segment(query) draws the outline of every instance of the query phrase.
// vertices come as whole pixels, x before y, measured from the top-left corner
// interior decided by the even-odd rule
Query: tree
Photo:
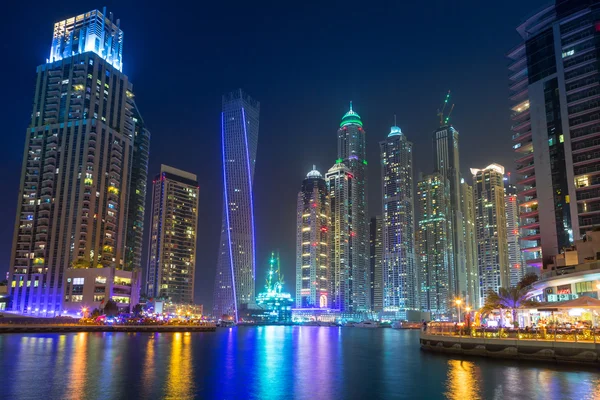
[[[508,288],[500,287],[497,293],[488,289],[486,300],[484,306],[479,310],[482,316],[486,315],[497,309],[500,310],[506,309],[511,310],[513,321],[516,325],[517,321],[517,310],[521,305],[534,306],[539,304],[538,302],[526,299],[529,286],[538,279],[537,274],[527,274],[516,286]]]
[[[135,316],[139,316],[139,315],[143,310],[143,306],[139,303],[134,306],[132,311]]]
[[[115,301],[111,299],[109,299],[104,306],[104,314],[108,316],[114,316],[118,314],[118,307]]]
[[[75,260],[72,261],[71,266],[71,267],[75,269],[88,268],[90,267],[90,262],[84,258],[80,257]]]

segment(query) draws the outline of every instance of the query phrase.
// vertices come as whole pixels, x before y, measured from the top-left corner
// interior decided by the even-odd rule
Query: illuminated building
[[[473,187],[465,182],[464,178],[461,178],[461,203],[463,219],[463,235],[465,247],[465,252],[467,280],[466,293],[465,301],[467,306],[478,308],[482,306],[480,299],[480,286],[478,256],[475,222],[475,205],[474,200]]]
[[[471,168],[474,183],[475,221],[480,283],[480,302],[484,303],[489,289],[497,292],[500,287],[509,288],[510,282],[507,236],[507,226],[504,197],[504,186],[503,182],[504,172],[504,167],[497,164],[491,164],[483,169]]]
[[[452,251],[448,251],[451,247],[451,223],[448,217],[450,210],[449,184],[441,174],[437,173],[425,177],[417,183],[417,195],[416,199],[417,215],[419,215],[418,228],[416,234],[416,254],[419,271],[419,278],[420,304],[421,310],[431,312],[432,318],[450,317],[449,308],[453,299],[450,290],[450,270]]]
[[[523,266],[522,255],[519,242],[520,238],[519,231],[519,208],[517,198],[517,189],[515,185],[509,183],[505,177],[504,191],[507,226],[507,235],[508,255],[510,279],[510,287],[516,286],[525,275],[526,268]]]
[[[221,135],[223,166],[224,200],[223,218],[215,284],[213,307],[213,316],[220,317],[224,315],[232,316],[237,321],[239,308],[245,308],[255,302],[255,239],[253,193],[253,185],[259,127],[260,102],[255,101],[240,89],[222,96]]]
[[[327,308],[329,297],[329,251],[328,247],[330,224],[330,211],[329,196],[325,180],[313,165],[313,170],[308,173],[302,184],[301,190],[298,194],[297,203],[297,231],[296,254],[296,308]]]
[[[51,316],[63,313],[63,303],[71,303],[74,299],[65,295],[66,270],[91,268],[120,270],[138,268],[136,264],[126,262],[128,202],[138,202],[134,195],[129,197],[131,182],[139,180],[139,174],[132,175],[132,164],[143,167],[143,162],[134,161],[134,133],[141,117],[135,123],[136,110],[132,85],[121,71],[122,31],[111,20],[95,10],[55,24],[50,61],[38,67],[32,117],[27,131],[13,244],[9,269],[14,311],[42,316]],[[138,215],[138,221],[142,221],[144,216]],[[131,278],[138,276],[129,271]],[[137,250],[138,243],[131,244]],[[69,309],[77,306],[70,304]]]
[[[383,242],[382,244],[383,238],[382,216],[371,217],[370,224],[370,262],[371,296],[371,302],[373,311],[378,312],[383,311]]]
[[[354,273],[358,273],[358,267],[351,248],[357,235],[352,231],[352,211],[354,199],[355,180],[353,175],[343,163],[338,162],[325,174],[325,179],[329,191],[330,213],[329,258],[330,262],[329,277],[330,281],[329,304],[330,308],[348,312],[354,308],[353,298],[352,294],[355,287],[352,278]]]
[[[352,108],[352,103],[350,103],[350,110],[343,116],[337,133],[338,143],[338,161],[345,165],[353,177],[352,204],[350,219],[351,240],[349,257],[351,261],[352,268],[350,281],[352,285],[349,307],[346,311],[353,312],[369,311],[371,307],[370,303],[369,252],[369,221],[366,190],[367,184],[367,169],[365,133],[361,118]]]
[[[435,171],[441,174],[444,180],[447,180],[449,184],[450,206],[450,214],[449,216],[451,224],[450,229],[452,233],[452,253],[450,271],[450,292],[453,296],[458,297],[465,298],[467,294],[467,279],[465,245],[463,238],[463,227],[464,221],[461,206],[460,172],[459,155],[459,133],[453,126],[448,124],[447,121],[440,121],[440,127],[434,132],[433,139],[433,151],[434,155]]]
[[[256,304],[259,310],[252,310],[253,317],[265,322],[275,322],[279,323],[286,322],[291,322],[292,318],[292,311],[293,299],[290,293],[283,292],[283,277],[280,270],[280,262],[279,255],[272,254],[269,263],[269,270],[267,273],[267,283],[265,286],[265,291],[260,293],[256,300]],[[262,309],[262,313],[256,312]]]
[[[516,29],[524,41],[508,53],[510,77],[512,130],[513,148],[517,154],[516,165],[520,218],[521,249],[527,266],[546,267],[562,249],[568,247],[586,231],[600,224],[600,153],[597,149],[600,138],[600,120],[598,116],[598,90],[594,83],[599,79],[599,69],[594,61],[600,52],[597,1],[572,1],[558,0],[532,16]]]
[[[380,142],[383,213],[382,219],[383,253],[383,311],[399,312],[398,317],[404,319],[408,310],[419,310],[419,299],[417,283],[417,271],[415,263],[414,234],[414,198],[413,194],[412,145],[397,126],[393,126],[386,140]]]
[[[196,242],[197,236],[199,189],[196,175],[165,165],[161,165],[161,171],[155,178],[153,183],[151,227],[149,249],[147,279],[147,295],[152,298],[159,298],[174,303],[189,304],[193,303],[196,260]]]

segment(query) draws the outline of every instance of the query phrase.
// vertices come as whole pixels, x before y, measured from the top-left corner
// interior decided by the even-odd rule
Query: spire
[[[352,105],[352,101],[350,101],[350,111],[353,111]]]

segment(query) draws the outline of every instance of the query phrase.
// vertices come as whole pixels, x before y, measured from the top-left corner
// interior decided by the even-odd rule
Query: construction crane
[[[437,116],[438,114],[439,119],[440,127],[449,123],[450,117],[454,108],[454,104],[451,104],[450,110],[449,110],[448,114],[444,116],[444,113],[450,99],[450,89],[447,93],[443,103],[442,107],[438,109]]]

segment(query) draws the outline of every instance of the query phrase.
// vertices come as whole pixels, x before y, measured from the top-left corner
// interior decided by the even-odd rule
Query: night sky
[[[3,7],[1,72],[2,86],[0,166],[5,180],[0,201],[0,272],[3,278],[9,263],[25,134],[32,106],[36,67],[48,58],[54,22],[104,6],[120,19],[124,37],[124,70],[134,85],[136,102],[151,133],[149,180],[159,171],[161,162],[197,174],[200,186],[200,206],[196,276],[196,302],[211,308],[222,212],[222,185],[219,120],[222,93],[241,87],[261,103],[260,127],[254,191],[257,244],[257,293],[262,289],[269,251],[279,249],[288,292],[295,292],[295,223],[296,195],[307,172],[314,163],[323,174],[335,163],[337,149],[336,132],[350,99],[361,116],[367,136],[369,171],[369,208],[371,216],[381,212],[378,142],[386,137],[397,114],[397,123],[414,146],[415,180],[419,172],[430,173],[433,167],[431,136],[437,125],[436,111],[448,89],[452,89],[452,100],[456,105],[451,121],[460,133],[461,171],[470,180],[469,167],[483,167],[495,161],[513,169],[509,113],[507,52],[521,42],[515,26],[549,2],[540,0],[488,2],[474,1],[388,2],[347,1],[343,2],[198,2],[192,5],[161,2],[152,8],[139,2],[114,1],[9,2]]]

